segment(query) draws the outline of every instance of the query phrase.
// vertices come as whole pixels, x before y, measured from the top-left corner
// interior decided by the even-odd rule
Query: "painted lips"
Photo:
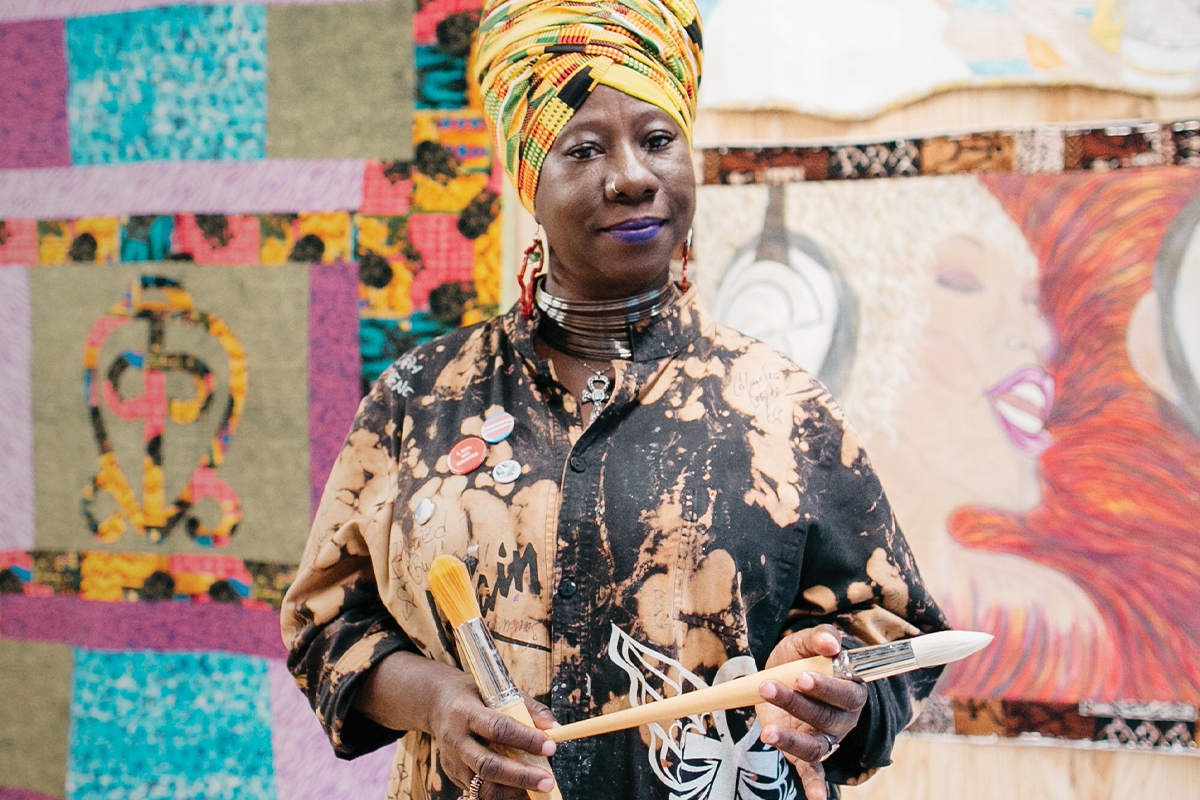
[[[987,396],[1001,426],[1010,439],[1018,448],[1036,455],[1045,450],[1051,443],[1051,438],[1045,427],[1047,417],[1054,400],[1054,380],[1038,366],[1027,366],[1016,371],[988,391]]]
[[[655,218],[642,218],[621,223],[604,229],[604,231],[622,243],[631,244],[643,244],[652,241],[665,226],[666,220]]]

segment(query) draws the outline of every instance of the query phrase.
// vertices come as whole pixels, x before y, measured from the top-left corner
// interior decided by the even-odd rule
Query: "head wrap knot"
[[[702,57],[701,22],[693,0],[486,0],[480,29],[474,68],[499,155],[525,206],[532,211],[541,166],[556,137],[597,85],[606,85],[665,110],[677,123],[690,143]]]

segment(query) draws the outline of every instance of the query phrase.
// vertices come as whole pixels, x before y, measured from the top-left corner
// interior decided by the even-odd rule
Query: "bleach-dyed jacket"
[[[450,553],[467,561],[487,623],[518,686],[549,705],[562,724],[723,681],[760,669],[783,632],[830,621],[847,633],[847,644],[880,642],[944,628],[942,613],[929,597],[870,463],[825,388],[776,350],[711,322],[690,291],[673,311],[635,330],[633,360],[617,363],[612,397],[596,422],[584,430],[576,403],[534,353],[531,322],[515,311],[422,345],[389,367],[365,398],[324,493],[297,578],[286,598],[282,618],[290,668],[309,698],[339,755],[352,758],[397,738],[352,709],[354,693],[373,664],[401,649],[456,665],[453,639],[427,591],[427,571],[436,556]],[[760,743],[752,708],[681,719],[669,728],[656,725],[563,744],[551,763],[566,800],[793,798],[802,795],[793,769],[777,751]],[[860,724],[826,766],[831,781],[853,783],[888,762],[894,735],[913,719],[938,674],[928,670],[870,684],[870,701]],[[398,749],[388,796],[449,800],[461,794],[439,769],[436,741],[410,731]],[[502,410],[517,418],[511,437],[490,446],[486,464],[464,476],[450,473],[447,456],[458,440],[479,434],[485,419]],[[512,458],[523,467],[515,483],[496,483],[490,467]],[[419,525],[413,512],[427,498],[434,502],[433,516]]]

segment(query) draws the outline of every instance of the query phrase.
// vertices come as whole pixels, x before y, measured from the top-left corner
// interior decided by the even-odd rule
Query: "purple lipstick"
[[[666,220],[658,218],[645,217],[620,223],[603,230],[620,242],[633,245],[644,244],[653,240],[665,226]]]

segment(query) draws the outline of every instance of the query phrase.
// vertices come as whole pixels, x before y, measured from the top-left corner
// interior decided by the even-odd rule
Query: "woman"
[[[545,736],[484,707],[470,677],[457,668],[450,638],[427,592],[427,570],[437,554],[452,553],[468,562],[488,625],[540,729],[724,680],[811,654],[835,655],[844,643],[879,642],[942,627],[867,459],[823,386],[771,348],[716,325],[670,279],[670,259],[687,238],[695,204],[689,140],[700,64],[700,26],[692,0],[611,0],[583,3],[514,0],[485,6],[476,69],[507,171],[545,231],[549,271],[509,314],[424,344],[389,367],[365,399],[323,497],[282,621],[292,668],[341,755],[353,758],[402,736],[389,796],[519,798],[558,782],[565,798],[827,797],[826,781],[850,782],[887,763],[893,737],[914,715],[937,673],[915,673],[869,685],[805,674],[792,686],[766,681],[758,707],[700,716],[553,746]],[[552,756],[553,777],[488,749],[494,743]]]

